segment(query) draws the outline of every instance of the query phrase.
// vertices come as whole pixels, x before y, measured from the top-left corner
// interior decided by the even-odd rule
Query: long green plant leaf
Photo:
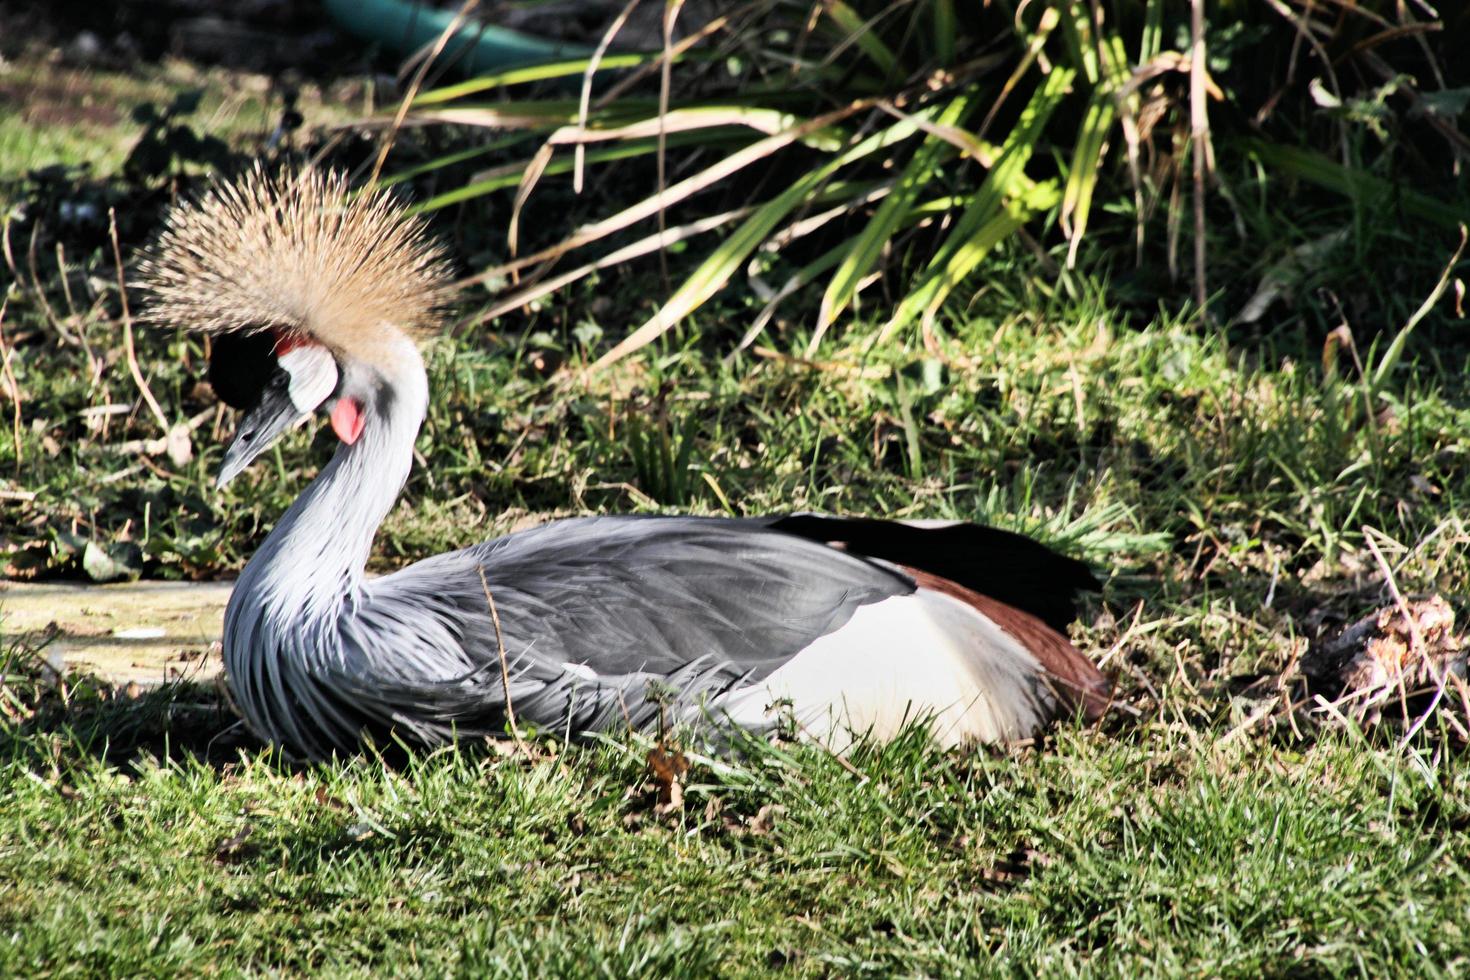
[[[933,112],[922,112],[903,119],[861,141],[821,166],[802,175],[787,189],[760,207],[696,269],[654,315],[593,365],[593,370],[603,368],[655,340],[724,286],[739,266],[770,234],[781,220],[839,170],[857,160],[912,137],[920,129],[917,120]]]
[[[938,63],[950,65],[955,59],[958,29],[954,0],[931,0],[932,6],[931,17],[933,44]]]
[[[1395,335],[1374,369],[1368,387],[1367,409],[1370,413],[1376,410],[1372,394],[1381,388],[1401,358],[1409,336],[1445,293],[1467,244],[1467,227],[1463,223],[1459,226],[1460,242],[1430,294],[1405,324]]]
[[[1082,42],[1096,45],[1096,52],[1089,50],[1088,63],[1096,65],[1097,73],[1082,124],[1079,129],[1063,193],[1059,220],[1069,240],[1067,267],[1075,267],[1077,252],[1086,232],[1092,203],[1109,139],[1119,115],[1118,97],[1128,83],[1131,75],[1125,47],[1120,34],[1099,23],[1096,32],[1086,30],[1077,32]],[[1125,109],[1131,113],[1136,109],[1137,93],[1128,96],[1129,102]],[[1145,48],[1157,39],[1150,39],[1146,25],[1143,43]]]
[[[1056,205],[1060,194],[1054,181],[1045,181],[1035,185],[1024,196],[1007,200],[999,212],[987,221],[955,250],[937,272],[936,283],[921,313],[921,320],[926,323],[931,322],[946,299],[974,270],[986,254],[999,243],[1014,234],[1033,214],[1048,210]]]
[[[1271,167],[1352,199],[1368,197],[1395,201],[1402,209],[1405,215],[1447,228],[1454,228],[1463,222],[1470,221],[1470,211],[1452,208],[1445,202],[1387,181],[1363,170],[1346,167],[1326,156],[1311,150],[1257,139],[1241,140],[1241,145]]]
[[[751,325],[737,347],[737,351],[748,347],[765,328],[782,302],[815,281],[820,276],[832,270],[849,253],[849,245],[844,241],[829,249],[816,259],[799,268],[768,301]],[[925,219],[952,212],[965,207],[972,198],[968,196],[945,196],[925,201],[909,208],[902,218],[901,226],[908,227]]]
[[[1036,185],[1028,185],[1024,169],[1039,141],[1042,130],[1052,113],[1070,88],[1076,73],[1073,69],[1054,66],[1034,94],[1006,139],[996,162],[972,200],[938,250],[915,287],[898,305],[883,332],[886,337],[922,315],[927,317],[958,283],[953,277],[954,270],[965,266],[966,260],[953,261],[961,251],[973,255],[965,246],[993,222],[1008,197],[1036,189]]]
[[[952,152],[948,144],[931,135],[922,142],[898,178],[893,189],[861,232],[853,238],[845,256],[830,281],[822,299],[812,344],[817,343],[833,321],[854,299],[858,285],[876,264],[885,246],[906,217],[909,209],[929,184],[938,163]],[[972,89],[954,98],[938,115],[936,124],[946,127],[956,127],[971,109],[976,97]]]
[[[515,85],[561,78],[578,77],[584,75],[591,58],[581,58],[565,61],[519,67],[484,75],[462,82],[422,92],[411,103],[415,108],[446,103],[484,92],[494,92]],[[604,55],[600,62],[599,71],[636,67],[653,62],[660,56],[658,52],[646,53],[625,53]]]
[[[748,216],[753,208],[746,207],[711,216],[651,235],[602,256],[595,261],[561,274],[524,287],[499,300],[481,314],[487,320],[528,304],[599,270],[612,267],[655,252]]]
[[[1115,97],[1111,86],[1105,84],[1094,89],[1076,139],[1062,197],[1059,220],[1069,240],[1067,267],[1074,268],[1078,248],[1087,228],[1091,202],[1105,154],[1107,141],[1116,117]]]
[[[898,63],[898,57],[883,41],[874,30],[877,18],[866,19],[843,0],[833,0],[826,4],[826,13],[833,21],[879,69],[884,76],[892,75]]]
[[[579,143],[601,142],[655,136],[658,132],[673,133],[736,126],[748,128],[767,135],[773,135],[798,126],[804,121],[801,117],[778,110],[732,105],[715,104],[674,109],[662,115],[611,126],[566,126],[555,131],[548,140],[553,143]],[[836,150],[841,145],[833,137],[823,134],[813,147],[826,151]]]
[[[436,172],[534,139],[534,133],[515,133],[507,137],[463,150],[443,155],[384,177],[380,181],[381,186],[388,187],[427,174]]]

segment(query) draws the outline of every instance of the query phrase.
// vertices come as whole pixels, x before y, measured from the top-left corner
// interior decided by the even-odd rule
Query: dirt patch
[[[19,118],[31,125],[71,125],[84,124],[102,128],[114,126],[123,120],[124,114],[120,106],[97,99],[90,82],[78,73],[67,71],[58,79],[42,83],[26,80],[0,80],[0,103],[22,106]]]
[[[16,638],[42,647],[42,654],[57,671],[78,669],[94,671],[114,684],[138,683],[147,687],[175,679],[205,680],[214,677],[221,668],[218,649],[224,609],[232,583],[202,583],[146,582],[102,586],[56,583],[0,583],[0,628],[6,645]]]

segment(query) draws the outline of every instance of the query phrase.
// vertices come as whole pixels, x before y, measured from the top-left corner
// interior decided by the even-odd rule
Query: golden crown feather
[[[386,325],[417,334],[434,328],[437,308],[448,298],[449,267],[444,250],[427,235],[425,223],[381,188],[353,193],[345,173],[309,169],[271,176],[259,164],[232,181],[217,181],[195,201],[172,208],[161,234],[139,264],[139,284],[151,297],[148,320],[207,333],[277,331],[307,335],[330,348],[347,353],[371,345]]]

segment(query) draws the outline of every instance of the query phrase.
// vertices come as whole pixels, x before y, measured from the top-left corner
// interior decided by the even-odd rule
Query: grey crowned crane
[[[1030,736],[1062,714],[1098,716],[1110,690],[1104,677],[1064,636],[1078,590],[1097,588],[1087,567],[1022,536],[972,524],[926,525],[802,514],[744,519],[629,516],[563,520],[426,559],[380,578],[363,573],[376,531],[405,484],[431,392],[414,336],[431,328],[448,279],[443,253],[392,199],[381,193],[350,194],[345,177],[312,171],[272,178],[257,170],[175,209],[141,271],[154,320],[216,334],[209,376],[223,400],[244,412],[221,464],[220,484],[234,477],[286,430],[322,410],[340,442],[332,459],[286,512],[242,572],[226,610],[223,647],[228,684],[251,730],[301,756],[354,750],[365,734],[392,732],[424,744],[507,730],[506,700],[521,721],[568,735],[652,724],[661,709],[689,723],[710,720],[762,732],[786,724],[838,750],[857,732],[889,737],[907,722],[927,717],[941,743],[1001,742]]]

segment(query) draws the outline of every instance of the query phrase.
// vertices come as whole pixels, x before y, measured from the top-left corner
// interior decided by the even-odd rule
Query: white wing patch
[[[304,344],[293,348],[278,356],[278,365],[287,372],[289,379],[288,393],[293,404],[304,413],[311,413],[326,400],[336,388],[338,380],[338,372],[335,359],[325,347],[313,344]]]
[[[1004,742],[1031,736],[1047,720],[1052,702],[1039,662],[1021,643],[976,609],[942,593],[924,590],[861,607],[842,628],[817,640],[759,683],[732,691],[710,707],[745,725],[768,724],[789,710],[805,735],[842,752],[857,734],[869,733],[880,739],[892,738],[906,723],[931,717],[934,738],[946,747],[968,742]]]

